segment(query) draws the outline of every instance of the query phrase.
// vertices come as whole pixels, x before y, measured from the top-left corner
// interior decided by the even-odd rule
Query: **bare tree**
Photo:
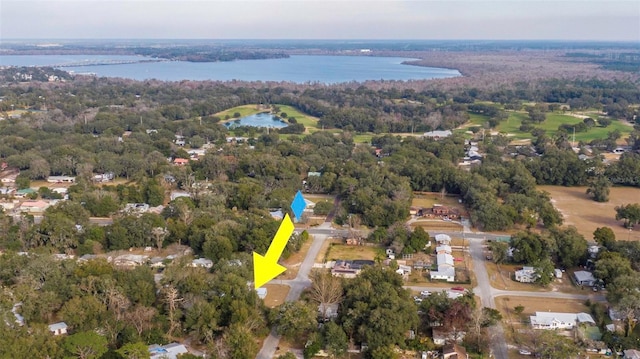
[[[332,276],[329,272],[314,270],[309,274],[312,284],[310,291],[310,297],[312,301],[318,304],[322,312],[323,319],[326,319],[329,306],[339,304],[343,298],[343,290],[341,280],[337,277]]]
[[[164,228],[160,227],[156,227],[152,229],[151,234],[154,240],[159,251],[162,249],[163,243],[165,238],[167,234],[167,230]]]
[[[150,329],[153,325],[153,319],[157,312],[155,308],[139,305],[127,312],[127,322],[134,326],[139,336],[146,330]]]
[[[171,285],[168,286],[163,289],[163,300],[167,306],[169,316],[170,326],[167,335],[169,336],[180,327],[180,322],[177,313],[177,305],[185,299],[180,297],[177,289]]]

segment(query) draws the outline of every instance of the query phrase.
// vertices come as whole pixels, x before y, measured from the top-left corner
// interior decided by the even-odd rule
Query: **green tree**
[[[547,286],[553,281],[554,277],[554,265],[551,261],[551,259],[547,257],[540,260],[534,263],[535,272],[537,276],[536,283],[537,283],[543,286]]]
[[[323,335],[325,344],[325,347],[327,352],[331,358],[339,358],[343,356],[347,351],[348,347],[348,339],[346,334],[341,327],[334,322],[330,320],[324,327],[324,331]]]
[[[571,226],[567,228],[555,228],[551,229],[551,235],[555,240],[557,248],[557,262],[567,268],[576,266],[586,259],[587,254],[588,244],[584,237],[580,234],[574,226]]]
[[[254,359],[259,350],[255,339],[249,329],[239,325],[233,325],[225,331],[223,338],[227,348],[227,357],[237,359]]]
[[[615,234],[611,228],[607,227],[599,227],[594,231],[593,236],[594,240],[601,246],[605,247],[607,250],[612,251],[616,248],[616,239]]]
[[[629,204],[615,207],[616,213],[615,219],[618,220],[625,219],[625,228],[633,228],[634,225],[640,223],[640,203],[635,203],[633,204]]]
[[[501,264],[505,262],[508,258],[508,250],[509,246],[508,243],[496,241],[492,241],[489,245],[490,251],[491,249],[493,261],[497,264]]]
[[[317,322],[317,310],[311,305],[305,302],[299,301],[288,302],[278,307],[278,309],[275,320],[277,333],[284,337],[291,340],[305,336],[316,328]]]
[[[358,342],[366,342],[372,351],[404,342],[404,335],[410,329],[416,329],[418,322],[417,311],[413,300],[408,291],[402,288],[403,282],[399,274],[378,266],[365,267],[358,277],[346,283],[345,296],[341,310],[339,320],[346,332]]]
[[[609,198],[611,183],[607,177],[603,175],[599,175],[589,180],[588,187],[586,193],[592,197],[594,201],[599,202],[608,202]]]
[[[606,252],[601,254],[596,263],[594,273],[596,277],[602,280],[607,284],[614,282],[615,279],[621,276],[630,275],[634,273],[629,260],[616,252]]]
[[[123,359],[149,359],[150,355],[149,350],[147,345],[141,342],[137,342],[133,343],[127,343],[120,348],[115,352]]]
[[[93,331],[87,331],[81,332],[69,336],[62,341],[62,346],[67,352],[69,354],[80,359],[97,359],[107,352],[107,339]]]
[[[75,297],[65,303],[62,307],[60,313],[65,322],[70,326],[71,330],[76,331],[83,331],[94,330],[99,328],[107,313],[107,306],[93,296],[86,296],[84,297]]]

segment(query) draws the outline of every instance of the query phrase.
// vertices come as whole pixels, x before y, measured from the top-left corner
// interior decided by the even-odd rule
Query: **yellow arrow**
[[[254,281],[256,289],[262,286],[286,270],[286,268],[278,264],[278,261],[288,241],[294,230],[294,225],[287,213],[286,214],[277,231],[272,242],[265,255],[263,256],[253,251],[254,271]]]

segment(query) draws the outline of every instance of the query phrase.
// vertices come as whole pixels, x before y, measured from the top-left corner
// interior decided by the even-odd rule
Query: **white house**
[[[519,270],[515,271],[515,280],[519,282],[526,283],[532,283],[536,281],[539,276],[536,272],[534,267],[526,266]]]
[[[452,131],[448,130],[440,131],[439,130],[435,131],[425,132],[423,136],[427,138],[431,138],[435,139],[444,138],[448,137],[452,135]]]
[[[530,316],[530,320],[531,324],[534,329],[573,329],[578,324],[583,323],[587,323],[595,325],[595,322],[591,315],[586,313],[567,313],[545,312],[536,312],[536,316]]]
[[[75,181],[75,177],[71,176],[50,176],[47,178],[47,182],[52,183],[74,183]]]
[[[266,297],[267,293],[267,288],[261,287],[256,289],[257,294],[260,299],[264,299]]]
[[[453,282],[455,279],[455,275],[454,260],[451,255],[446,253],[437,254],[437,261],[438,271],[430,271],[430,278],[433,280],[445,280],[448,282]]]
[[[450,254],[452,253],[452,249],[451,246],[447,245],[438,245],[435,250],[436,254]]]
[[[435,237],[435,239],[437,243],[443,245],[441,244],[449,245],[451,242],[451,237],[445,234],[437,234]]]
[[[191,267],[203,267],[208,269],[212,267],[213,265],[213,261],[209,259],[205,258],[197,258],[199,259],[194,259],[191,263]]]
[[[62,335],[67,334],[67,324],[64,322],[57,322],[59,323],[55,323],[48,326],[49,330],[52,334],[56,336],[58,335]]]
[[[188,353],[188,351],[184,345],[176,342],[161,346],[157,344],[150,345],[148,348],[150,356],[150,359],[177,359],[180,354]]]

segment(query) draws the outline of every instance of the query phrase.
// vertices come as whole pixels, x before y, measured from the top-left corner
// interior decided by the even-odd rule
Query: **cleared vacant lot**
[[[596,228],[606,226],[611,228],[615,232],[617,240],[640,240],[640,229],[637,228],[631,232],[623,227],[622,221],[615,221],[615,207],[631,203],[640,203],[640,188],[624,187],[615,187],[611,188],[610,201],[605,203],[596,202],[590,199],[586,194],[586,187],[539,186],[538,189],[543,190],[550,193],[554,206],[563,214],[566,225],[574,225],[583,236],[588,240],[592,240],[594,232]]]

